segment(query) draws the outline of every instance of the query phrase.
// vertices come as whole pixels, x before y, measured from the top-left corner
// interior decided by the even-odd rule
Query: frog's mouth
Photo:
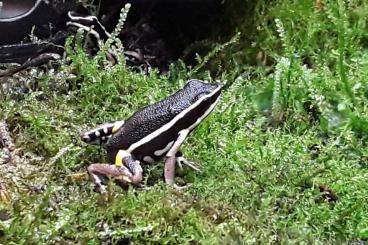
[[[14,21],[18,19],[22,18],[28,15],[34,11],[39,5],[41,2],[41,0],[30,0],[14,1],[8,0],[6,1],[0,1],[0,21]]]

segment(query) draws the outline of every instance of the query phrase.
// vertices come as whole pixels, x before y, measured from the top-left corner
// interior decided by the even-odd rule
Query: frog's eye
[[[202,100],[207,100],[211,97],[207,96],[208,95],[211,93],[209,91],[205,91],[200,93],[196,96],[195,101],[196,99],[196,101],[200,99],[203,98],[204,99]],[[205,98],[202,97],[207,97]]]
[[[202,98],[202,97],[206,95],[206,93],[204,92],[197,94],[194,99],[196,100],[194,101],[197,101]]]

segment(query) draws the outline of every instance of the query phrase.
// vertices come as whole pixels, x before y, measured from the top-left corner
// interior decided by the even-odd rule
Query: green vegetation
[[[15,171],[8,172],[1,168],[0,177],[6,184],[12,199],[11,204],[2,204],[2,214],[10,217],[0,222],[0,243],[13,244],[71,243],[98,244],[102,241],[114,243],[131,241],[137,244],[155,243],[198,244],[269,244],[339,244],[368,240],[368,102],[368,26],[368,2],[360,0],[342,1],[322,1],[323,7],[318,9],[313,1],[247,1],[225,1],[227,17],[224,26],[232,26],[241,33],[231,43],[216,46],[208,56],[199,58],[199,66],[191,68],[179,63],[172,65],[169,74],[161,75],[155,72],[145,75],[128,70],[124,65],[110,66],[102,53],[90,60],[79,45],[68,44],[68,57],[55,79],[58,87],[70,87],[70,92],[58,93],[49,84],[50,74],[37,76],[39,89],[16,102],[4,93],[1,99],[0,118],[7,120],[22,161],[16,163]],[[123,190],[111,183],[110,192],[106,196],[95,193],[91,181],[77,179],[73,174],[83,172],[89,164],[107,161],[103,149],[83,144],[78,139],[79,133],[100,123],[126,118],[141,107],[163,98],[181,88],[189,78],[233,82],[214,112],[197,129],[186,142],[183,151],[186,157],[202,164],[202,173],[184,169],[176,181],[193,184],[186,192],[178,192],[165,185],[162,180],[163,163],[145,167],[145,183],[148,188]],[[44,191],[30,191],[32,186],[46,186]],[[226,40],[230,40],[234,33],[228,32]]]

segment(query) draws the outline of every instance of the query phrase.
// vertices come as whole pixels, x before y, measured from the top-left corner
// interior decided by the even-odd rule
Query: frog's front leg
[[[116,156],[115,161],[115,165],[107,164],[93,164],[88,167],[87,170],[92,180],[96,185],[99,192],[106,192],[106,187],[103,182],[103,178],[112,178],[121,182],[122,183],[130,183],[134,185],[139,185],[142,180],[143,171],[138,160],[135,160],[131,155],[131,154],[123,150],[119,150]]]
[[[166,183],[173,186],[178,189],[180,189],[180,187],[176,186],[175,183],[175,174],[176,156],[180,149],[181,144],[184,142],[190,131],[186,129],[179,132],[179,136],[173,145],[167,153],[166,155],[165,166],[164,174]]]

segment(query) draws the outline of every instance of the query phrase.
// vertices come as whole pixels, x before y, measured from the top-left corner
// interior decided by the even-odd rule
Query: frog
[[[127,185],[140,186],[143,178],[143,173],[142,164],[152,164],[164,158],[164,177],[166,184],[180,190],[182,186],[175,184],[175,169],[177,164],[180,168],[184,164],[195,170],[200,170],[193,162],[187,160],[180,151],[181,146],[193,130],[212,112],[219,101],[223,86],[219,83],[210,83],[196,79],[190,79],[182,89],[162,100],[147,106],[139,110],[127,119],[103,124],[80,135],[82,141],[89,144],[98,145],[102,145],[106,150],[109,161],[108,163],[95,163],[88,166],[87,171],[90,178],[95,185],[97,191],[101,193],[106,192],[106,179],[112,179],[117,180],[121,183]]]

